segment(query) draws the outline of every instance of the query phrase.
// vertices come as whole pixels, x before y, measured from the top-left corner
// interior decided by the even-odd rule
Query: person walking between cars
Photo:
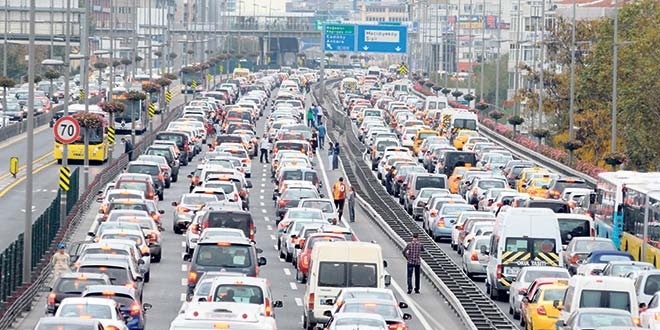
[[[323,149],[325,140],[326,132],[326,128],[324,124],[321,120],[319,120],[319,124],[317,128],[318,136],[318,147],[321,151]]]
[[[333,163],[334,154],[333,143],[331,142],[329,142],[328,156],[329,162],[329,169],[332,169]]]
[[[349,221],[352,223],[356,222],[355,221],[355,201],[356,197],[355,196],[355,192],[353,186],[350,186],[348,190],[347,201],[348,208],[349,214]]]
[[[59,243],[57,247],[59,251],[53,255],[52,260],[54,275],[55,278],[59,277],[61,274],[71,272],[70,265],[71,264],[70,260],[70,256],[65,252],[66,245],[63,243]]]
[[[333,158],[332,161],[332,169],[334,170],[338,169],[339,165],[339,159],[340,151],[339,144],[337,143],[335,143],[332,149]]]
[[[393,190],[393,186],[394,172],[396,171],[396,167],[394,166],[392,166],[386,174],[385,180],[386,190],[388,193],[392,194]]]
[[[312,131],[311,137],[309,143],[310,141],[310,147],[312,148],[312,152],[315,154],[316,154],[316,150],[318,143],[318,139],[317,134],[318,136],[317,130],[313,128]]]
[[[344,181],[343,177],[340,177],[336,183],[334,184],[332,189],[334,202],[336,208],[338,212],[338,217],[340,221],[342,217],[344,205],[348,188]]]
[[[415,280],[414,287],[415,293],[420,293],[420,277],[421,253],[425,250],[419,239],[418,233],[414,233],[411,242],[407,244],[403,251],[403,253],[407,260],[407,293],[411,295],[413,288],[412,277],[414,271]]]
[[[310,108],[307,113],[307,124],[310,128],[314,127],[315,117],[313,110],[312,111],[313,107],[310,107]]]
[[[122,143],[124,143],[124,154],[125,152],[128,156],[128,160],[131,161],[132,159],[133,150],[134,148],[132,143],[124,137],[122,137],[121,140]]]
[[[261,155],[260,153],[260,163],[263,163],[265,159],[265,163],[269,163],[268,156],[268,151],[270,147],[270,142],[269,144],[268,138],[266,134],[264,134],[259,143]]]

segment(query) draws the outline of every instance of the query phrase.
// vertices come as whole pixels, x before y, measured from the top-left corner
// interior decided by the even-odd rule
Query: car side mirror
[[[159,215],[160,214],[164,214],[166,212],[163,210],[158,210]]]
[[[408,304],[404,302],[399,302],[398,306],[400,307],[398,308],[404,309],[408,308]]]
[[[283,302],[280,300],[275,300],[273,304],[273,308],[282,308],[283,306]]]
[[[603,274],[603,270],[597,269],[591,271],[591,275],[594,275],[599,276]]]
[[[404,313],[403,316],[403,320],[410,320],[412,319],[412,315],[407,313]]]
[[[384,276],[384,282],[385,286],[390,286],[391,284],[392,278],[391,280],[391,275],[387,274],[385,275]]]
[[[323,315],[328,317],[332,317],[332,312],[329,310],[327,310],[323,312]]]
[[[198,302],[205,302],[208,300],[204,297],[200,297],[198,300]]]
[[[523,188],[527,188],[527,185],[526,184],[522,184],[521,187]]]
[[[258,260],[258,265],[261,266],[265,266],[267,263],[267,259],[264,257],[259,257]]]
[[[138,265],[144,265],[145,263],[146,262],[142,259],[139,259],[138,261]]]
[[[190,254],[184,254],[183,257],[183,261],[189,262],[190,260],[191,262],[191,258]]]
[[[325,195],[322,193],[319,194],[320,198],[325,198]]]
[[[257,248],[255,249],[257,254],[260,254],[264,252],[263,249],[259,248]]]
[[[388,264],[386,260],[383,260],[383,267],[386,268],[388,267]],[[375,242],[374,243],[375,245]]]
[[[553,303],[553,307],[558,310],[562,310],[563,309],[563,305],[562,307],[560,300],[554,300]],[[565,324],[561,325],[559,326],[565,326]],[[558,323],[560,322],[559,320]],[[563,322],[562,320],[561,322]]]
[[[174,201],[170,204],[174,207],[177,207],[178,206],[178,202]]]
[[[480,253],[483,255],[488,255],[489,253],[486,246],[481,246],[480,249]]]
[[[525,296],[527,293],[527,289],[525,288],[526,289],[522,289],[518,291],[518,294],[521,295]]]
[[[149,303],[143,303],[143,309],[145,312],[153,308],[153,306]]]
[[[253,185],[251,181],[250,180],[246,180],[246,188],[249,189],[253,188]]]

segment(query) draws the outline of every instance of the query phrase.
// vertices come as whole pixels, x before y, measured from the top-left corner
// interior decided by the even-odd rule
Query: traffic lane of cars
[[[406,260],[398,246],[393,243],[387,235],[382,232],[364,210],[356,204],[356,222],[348,224],[361,241],[374,241],[380,245],[382,249],[383,257],[388,263],[386,270],[392,277],[392,285],[390,286],[399,300],[407,303],[409,307],[405,312],[414,315],[412,319],[406,322],[409,329],[441,330],[446,329],[464,329],[463,325],[445,300],[426,278],[422,276],[420,294],[407,295],[405,291],[407,287],[407,273]],[[328,170],[327,143],[325,149],[317,153],[318,163],[322,164],[316,168],[325,168],[325,175],[321,175],[329,184],[325,183],[328,193],[331,197],[331,187],[333,183],[338,181],[339,177],[344,177],[342,169],[334,170]],[[348,221],[348,209],[345,209],[343,219]]]

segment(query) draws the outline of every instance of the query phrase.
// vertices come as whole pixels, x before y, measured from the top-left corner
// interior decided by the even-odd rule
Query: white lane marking
[[[267,210],[266,209],[262,209],[262,213],[267,213]],[[263,203],[262,202],[262,204],[263,204]]]
[[[274,249],[277,250],[278,250],[277,244],[273,245]]]
[[[289,283],[292,290],[297,290],[297,285],[293,282],[291,282]]]
[[[265,203],[264,202],[260,202],[260,206],[263,206],[261,207],[265,206]],[[262,197],[263,199],[263,196]]]
[[[276,239],[275,235],[273,235],[271,234],[270,236],[272,240],[276,240]]]
[[[260,189],[260,193],[263,194],[265,191],[265,189]]]
[[[265,187],[265,183],[263,183],[262,182],[261,187]]]
[[[298,297],[294,298],[296,305],[299,307],[303,306],[303,302],[301,298],[296,298]]]
[[[186,245],[186,241],[181,241],[181,247],[184,247],[185,249]]]
[[[262,178],[263,183],[264,182],[266,181],[266,177],[264,175]]]
[[[181,267],[181,271],[183,272],[187,272],[188,270],[188,265],[186,264],[182,264]]]
[[[269,230],[273,230],[273,227],[271,225],[267,225],[267,229]]]
[[[181,285],[183,286],[187,286],[187,278],[181,278]]]
[[[264,217],[264,220],[268,222],[269,221],[270,221],[269,217]]]
[[[283,268],[283,270],[286,276],[291,276],[291,271],[287,268]]]
[[[181,293],[180,297],[180,301],[182,302],[186,301],[186,297],[187,297],[186,293]]]
[[[261,195],[259,196],[261,200],[262,198],[262,200],[265,199],[265,196]],[[262,202],[262,204],[263,204],[263,203]]]
[[[426,330],[439,329],[443,330],[447,328],[435,321],[433,322],[435,326],[431,326],[431,325],[423,314],[415,301],[411,297],[411,295],[409,295],[398,285],[396,281],[392,280],[391,286],[397,291],[399,295],[408,305],[411,310],[417,317],[419,321]]]

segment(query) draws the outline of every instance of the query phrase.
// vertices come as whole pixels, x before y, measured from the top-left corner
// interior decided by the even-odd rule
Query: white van
[[[510,285],[514,280],[521,269],[527,266],[550,266],[563,267],[563,260],[559,257],[562,251],[561,235],[557,217],[550,209],[540,208],[511,208],[506,213],[498,215],[494,227],[489,250],[483,248],[481,252],[490,256],[486,271],[486,290],[493,300],[506,299]]]
[[[325,311],[331,310],[333,304],[325,304],[330,299],[334,299],[343,288],[352,287],[361,287],[384,288],[390,285],[391,277],[385,273],[386,262],[383,258],[381,247],[374,243],[349,241],[341,241],[337,242],[321,242],[315,243],[310,260],[311,265],[303,302],[303,328],[308,329],[312,328],[317,324],[322,324],[328,321],[329,317],[324,315]]]
[[[639,312],[638,301],[633,280],[629,278],[620,277],[598,276],[573,276],[569,281],[569,286],[564,296],[563,303],[559,301],[554,301],[553,306],[560,310],[559,321],[566,321],[572,312],[580,308],[608,308],[624,310],[630,312],[635,320],[638,320]]]
[[[435,110],[439,110],[444,109],[448,107],[448,100],[444,97],[429,96],[425,98],[424,110],[426,111]]]

